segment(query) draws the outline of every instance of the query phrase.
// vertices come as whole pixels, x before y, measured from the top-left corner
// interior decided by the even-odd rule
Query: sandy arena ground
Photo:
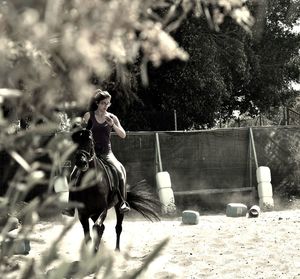
[[[114,212],[110,212],[105,224],[106,228],[103,239],[103,244],[105,249],[115,257],[113,272],[120,279],[127,268],[133,269],[139,267],[155,245],[159,244],[164,238],[169,238],[169,242],[160,255],[139,278],[187,278],[191,279],[202,278],[220,278],[224,279],[249,278],[253,279],[263,278],[276,279],[281,278],[300,279],[300,208],[291,210],[262,212],[258,218],[241,217],[237,218],[226,217],[225,214],[200,214],[199,225],[183,225],[180,216],[173,218],[165,218],[159,222],[151,223],[140,218],[137,220],[132,217],[126,217],[123,226],[123,232],[121,236],[121,253],[115,252],[115,233],[114,229],[115,223]],[[62,229],[62,222],[72,220],[65,216],[53,221],[42,221],[37,224],[34,236],[42,241],[38,243],[32,242],[29,255],[15,257],[33,257],[37,259],[42,252],[49,247]],[[71,261],[79,260],[79,250],[83,235],[81,224],[78,221],[66,235],[60,247],[60,255]],[[85,278],[93,278],[92,275]]]

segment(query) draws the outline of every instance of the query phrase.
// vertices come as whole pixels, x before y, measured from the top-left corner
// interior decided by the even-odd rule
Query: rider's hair
[[[93,111],[97,110],[99,102],[107,98],[111,98],[111,95],[106,91],[104,91],[100,89],[96,89],[94,93],[94,95],[89,106],[89,111]]]

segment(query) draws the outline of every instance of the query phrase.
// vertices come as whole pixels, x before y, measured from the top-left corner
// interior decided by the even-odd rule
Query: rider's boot
[[[121,202],[120,209],[121,213],[124,213],[130,211],[130,207],[127,201],[126,202],[127,195],[127,191],[126,186],[123,178],[122,180],[121,178],[120,183],[120,190]]]

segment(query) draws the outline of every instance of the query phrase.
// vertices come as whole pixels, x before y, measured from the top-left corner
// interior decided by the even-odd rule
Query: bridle
[[[89,163],[95,160],[96,159],[96,155],[95,151],[94,142],[90,134],[89,137],[89,141],[90,149],[89,151],[85,151],[87,150],[80,148],[82,149],[77,150],[77,154],[79,154],[84,157],[84,161],[88,162],[87,163],[85,167],[80,170],[86,172],[87,171],[89,167]]]

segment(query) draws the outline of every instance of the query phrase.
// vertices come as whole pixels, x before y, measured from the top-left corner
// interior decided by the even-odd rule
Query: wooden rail
[[[174,194],[175,196],[194,195],[198,195],[217,194],[229,193],[242,192],[248,192],[255,191],[255,187],[244,187],[240,188],[230,188],[224,189],[226,188],[220,189],[203,189],[184,191],[175,191]]]

